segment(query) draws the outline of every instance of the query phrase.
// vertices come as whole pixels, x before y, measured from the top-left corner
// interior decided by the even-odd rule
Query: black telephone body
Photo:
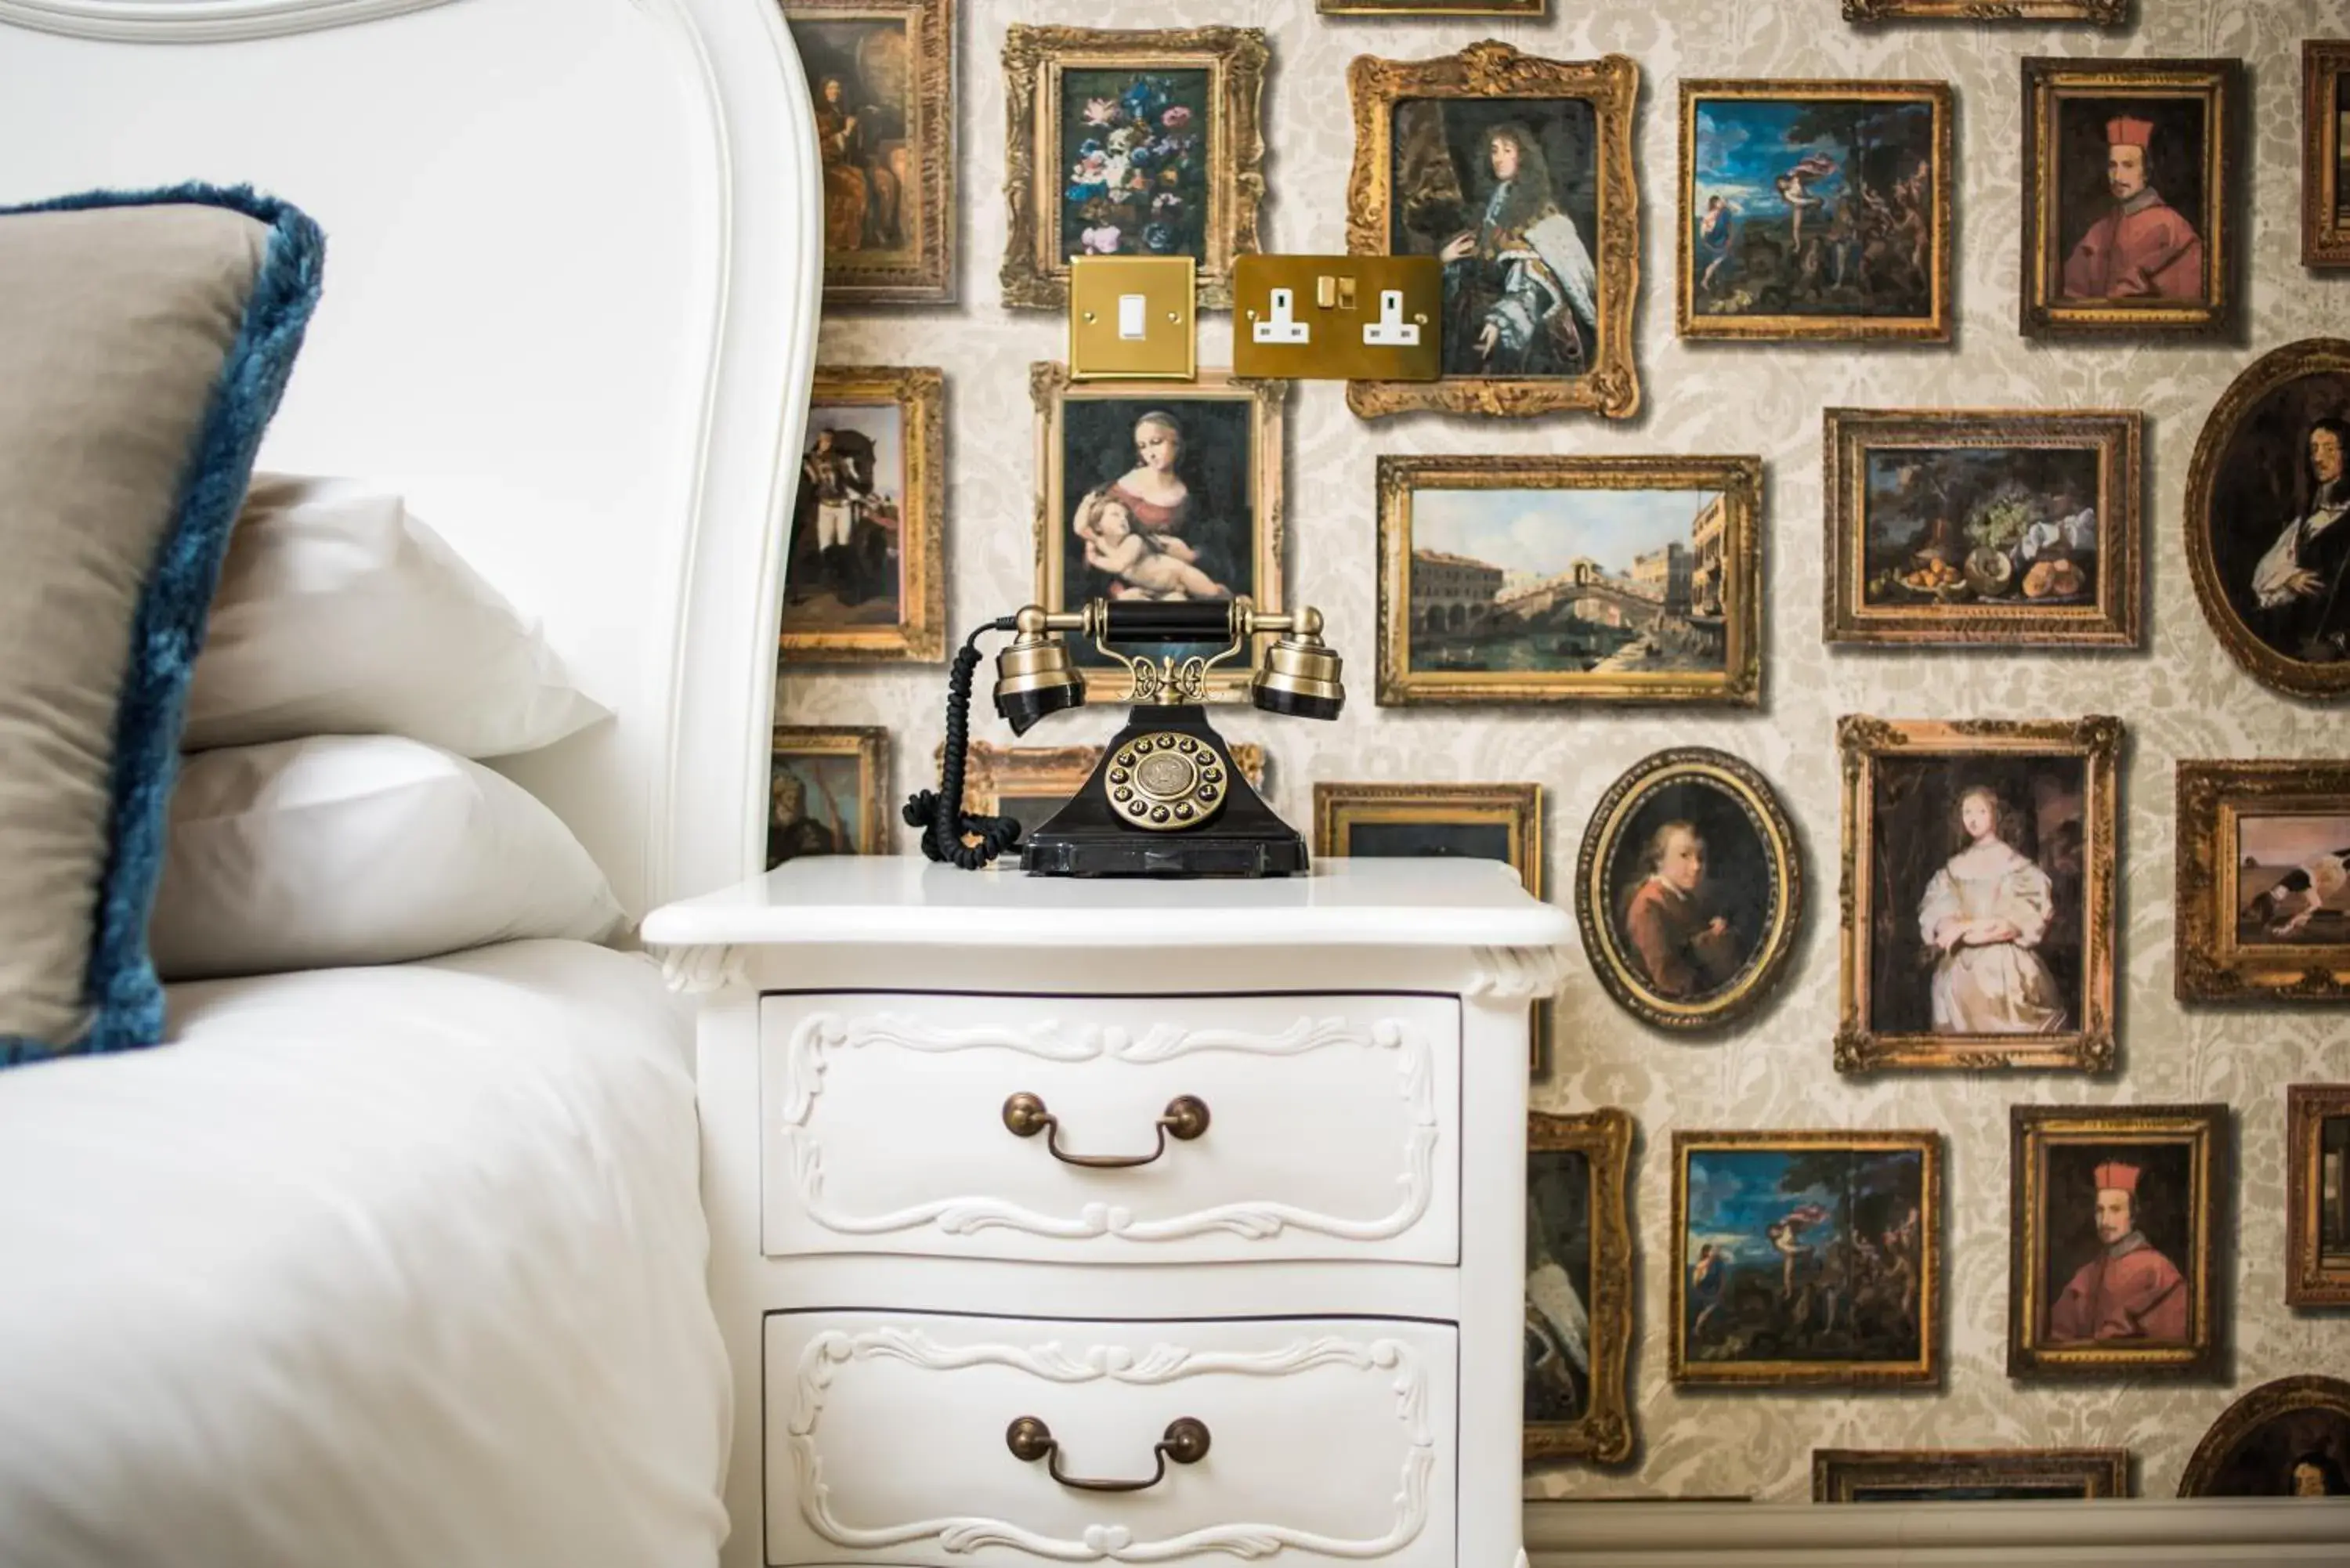
[[[1210,669],[1250,647],[1261,633],[1278,634],[1248,682],[1253,705],[1271,712],[1333,719],[1344,705],[1339,657],[1320,641],[1321,617],[1310,607],[1289,615],[1262,614],[1242,598],[1227,601],[1093,601],[1079,612],[1048,612],[1033,606],[973,631],[951,670],[947,738],[941,790],[919,792],[905,804],[905,821],[924,830],[922,847],[929,857],[975,869],[1020,846],[1023,868],[1033,875],[1087,877],[1265,877],[1303,873],[1310,864],[1304,839],[1264,804],[1243,774],[1201,701]],[[1126,665],[1133,682],[1128,723],[1111,739],[1086,784],[1022,846],[1016,821],[960,811],[968,742],[968,705],[982,634],[1013,630],[1016,640],[998,656],[997,712],[1021,735],[1047,713],[1084,703],[1084,683],[1056,633],[1084,632],[1105,655]],[[1122,649],[1221,642],[1226,646],[1212,657],[1133,654]]]

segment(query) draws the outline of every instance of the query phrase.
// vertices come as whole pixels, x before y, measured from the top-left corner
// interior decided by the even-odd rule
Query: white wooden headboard
[[[577,678],[619,717],[556,748],[503,764],[571,823],[632,910],[750,874],[759,864],[782,535],[812,369],[820,275],[820,189],[806,85],[777,6],[766,0],[0,0],[0,203],[97,187],[249,182],[303,206],[328,235],[325,293],[261,465],[386,481],[548,632]]]

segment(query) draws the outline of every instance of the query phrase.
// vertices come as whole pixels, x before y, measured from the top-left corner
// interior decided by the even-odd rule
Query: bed
[[[7,1564],[691,1564],[717,1558],[730,1384],[707,1300],[687,1018],[646,956],[575,941],[517,941],[411,963],[201,981],[170,989],[170,1047],[0,1074],[0,1563]],[[328,234],[327,289],[261,461],[280,472],[360,475],[395,488],[529,617],[610,720],[494,766],[559,815],[630,916],[757,868],[780,545],[813,359],[820,190],[804,82],[776,7],[727,0],[0,0],[0,204],[91,188],[246,182],[299,203]]]

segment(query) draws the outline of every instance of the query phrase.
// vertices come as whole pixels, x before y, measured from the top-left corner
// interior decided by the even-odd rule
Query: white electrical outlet
[[[1308,343],[1312,335],[1306,323],[1293,319],[1294,297],[1291,290],[1285,287],[1272,289],[1270,296],[1270,318],[1258,320],[1253,324],[1253,336],[1257,343],[1299,345]]]
[[[1400,290],[1388,289],[1380,292],[1380,314],[1378,322],[1366,324],[1363,329],[1363,341],[1368,346],[1383,348],[1417,347],[1420,341],[1420,327],[1416,324],[1403,319],[1403,295]]]

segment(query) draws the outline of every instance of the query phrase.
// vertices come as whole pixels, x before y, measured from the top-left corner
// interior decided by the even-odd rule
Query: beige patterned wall
[[[1627,1107],[1638,1120],[1633,1217],[1641,1283],[1632,1386],[1643,1448],[1635,1466],[1530,1474],[1529,1496],[1751,1494],[1782,1502],[1805,1497],[1814,1446],[2123,1445],[2138,1456],[2142,1495],[2168,1496],[2200,1431],[2244,1387],[2293,1371],[2350,1372],[2350,1316],[2298,1316],[2283,1307],[2283,1086],[2350,1077],[2350,1012],[2185,1012],[2171,999],[2173,759],[2345,753],[2333,712],[2280,700],[2239,673],[2209,632],[2193,597],[2179,534],[2188,462],[2203,419],[2231,377],[2261,350],[2344,327],[2350,278],[2317,279],[2298,265],[2299,40],[2315,30],[2350,36],[2350,15],[2316,0],[2143,0],[2134,30],[1936,26],[1861,32],[1840,21],[1838,0],[1554,0],[1547,21],[1320,19],[1304,0],[962,0],[961,306],[827,319],[823,360],[941,366],[948,380],[948,613],[953,637],[1032,592],[1030,360],[1061,357],[1061,319],[1000,309],[994,276],[1003,254],[1001,36],[1010,22],[1257,25],[1270,33],[1266,249],[1343,251],[1343,196],[1353,140],[1343,70],[1353,55],[1437,56],[1487,36],[1556,58],[1629,53],[1645,73],[1637,133],[1644,219],[1638,353],[1647,407],[1638,421],[1356,421],[1336,384],[1303,385],[1290,405],[1291,588],[1327,612],[1356,700],[1332,726],[1232,712],[1228,733],[1267,746],[1272,803],[1294,822],[1308,822],[1313,780],[1534,780],[1545,789],[1552,887],[1566,880],[1587,811],[1622,769],[1666,744],[1711,743],[1749,759],[1777,784],[1803,836],[1814,898],[1777,1002],[1725,1039],[1694,1044],[1647,1032],[1580,975],[1559,1007],[1556,1076],[1534,1087],[1542,1108]],[[1836,716],[2068,716],[2102,710],[2126,720],[2120,1075],[2115,1079],[1900,1075],[1856,1088],[1831,1070],[1835,986]],[[1765,462],[1766,701],[1752,714],[1578,712],[1571,709],[1396,710],[1372,704],[1377,452],[1759,453]],[[1821,410],[1824,405],[2137,406],[2147,414],[2153,606],[2149,648],[2137,654],[1865,654],[1820,640]],[[1927,77],[1957,86],[1960,174],[1956,345],[1932,348],[1687,345],[1675,339],[1671,302],[1677,78],[1713,76]],[[1939,1127],[1949,1136],[1947,1385],[1937,1394],[1675,1393],[1666,1379],[1668,1153],[1675,1127]],[[2017,333],[2020,57],[2030,53],[2243,57],[2251,82],[2249,335],[2241,346],[2091,347],[2026,342]],[[2233,1370],[2226,1386],[2013,1385],[2004,1375],[2009,1104],[2227,1100],[2240,1112]],[[919,784],[941,732],[940,666],[785,674],[778,714],[791,722],[884,723],[893,732],[893,792]],[[1106,737],[1118,715],[1093,711],[1051,722],[1029,739],[1061,744]],[[1229,327],[1219,316],[1203,331],[1202,364],[1228,362]],[[1010,741],[989,716],[976,733]]]

